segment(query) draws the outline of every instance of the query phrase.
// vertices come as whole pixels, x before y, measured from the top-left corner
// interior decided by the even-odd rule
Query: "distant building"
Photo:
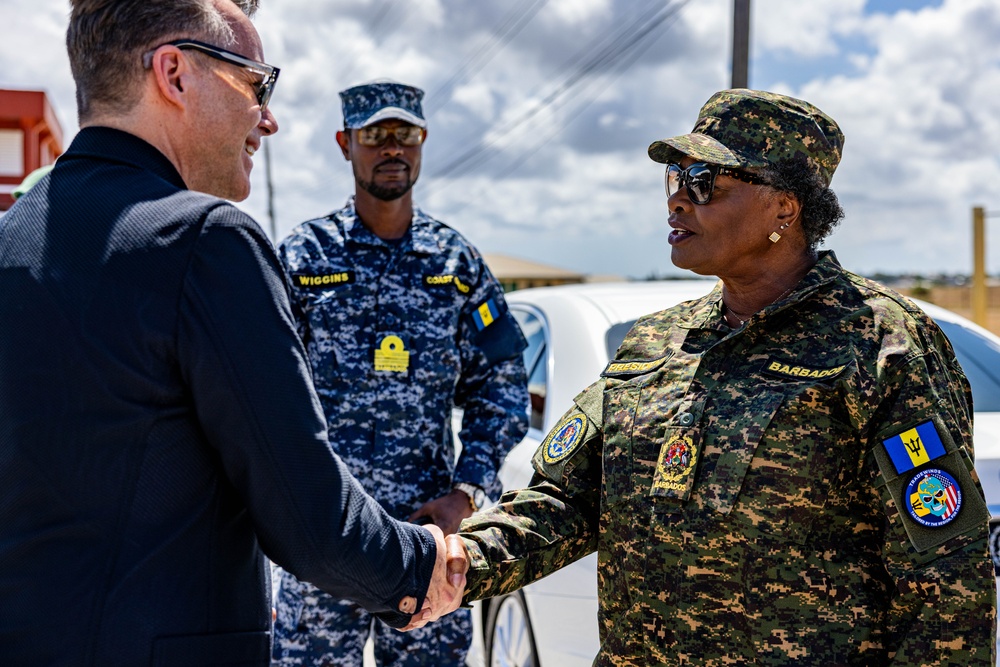
[[[491,271],[507,292],[528,288],[587,282],[587,275],[549,265],[500,254],[484,253],[484,260]]]
[[[0,89],[0,211],[5,211],[13,205],[11,193],[29,173],[40,167],[52,164],[62,152],[62,130],[45,93],[41,91],[15,90]]]

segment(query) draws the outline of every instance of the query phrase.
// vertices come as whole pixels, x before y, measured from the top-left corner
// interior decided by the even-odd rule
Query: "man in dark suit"
[[[291,572],[340,597],[351,597],[396,628],[417,628],[458,606],[465,576],[448,572],[442,531],[393,521],[362,490],[328,446],[325,423],[291,313],[283,273],[268,240],[253,220],[217,197],[239,200],[248,196],[253,154],[278,125],[267,104],[279,71],[263,62],[261,42],[249,19],[254,0],[73,0],[67,42],[77,90],[81,130],[54,170],[17,202],[0,223],[0,665],[267,665],[270,639],[269,573],[265,554]]]

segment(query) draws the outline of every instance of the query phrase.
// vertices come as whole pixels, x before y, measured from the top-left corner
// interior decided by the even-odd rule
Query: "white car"
[[[529,434],[509,454],[499,474],[506,490],[526,486],[532,473],[531,458],[543,437],[569,407],[575,394],[597,379],[637,317],[707,294],[715,284],[715,280],[681,280],[656,282],[592,284],[530,289],[509,293],[506,298],[530,345],[525,352],[532,406]],[[596,553],[516,592],[478,604],[474,611],[475,639],[467,663],[473,666],[506,667],[588,667],[598,652]],[[948,335],[974,390],[976,465],[985,489],[987,502],[994,517],[1000,517],[1000,338],[966,319],[931,304],[917,302]],[[993,542],[1000,541],[1000,528],[990,531],[995,564],[1000,568]]]

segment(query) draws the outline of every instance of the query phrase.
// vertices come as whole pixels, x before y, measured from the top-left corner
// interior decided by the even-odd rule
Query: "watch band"
[[[463,492],[468,498],[470,506],[473,512],[478,511],[479,507],[477,503],[477,496],[484,493],[482,489],[472,484],[460,482],[453,484],[453,488]]]

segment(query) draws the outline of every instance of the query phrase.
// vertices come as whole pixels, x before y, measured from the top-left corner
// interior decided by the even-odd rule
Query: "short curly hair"
[[[807,242],[811,248],[815,248],[821,241],[827,237],[845,216],[844,211],[837,196],[804,161],[800,162],[788,161],[771,165],[757,173],[768,185],[778,191],[790,193],[796,197],[801,206],[801,223]]]

